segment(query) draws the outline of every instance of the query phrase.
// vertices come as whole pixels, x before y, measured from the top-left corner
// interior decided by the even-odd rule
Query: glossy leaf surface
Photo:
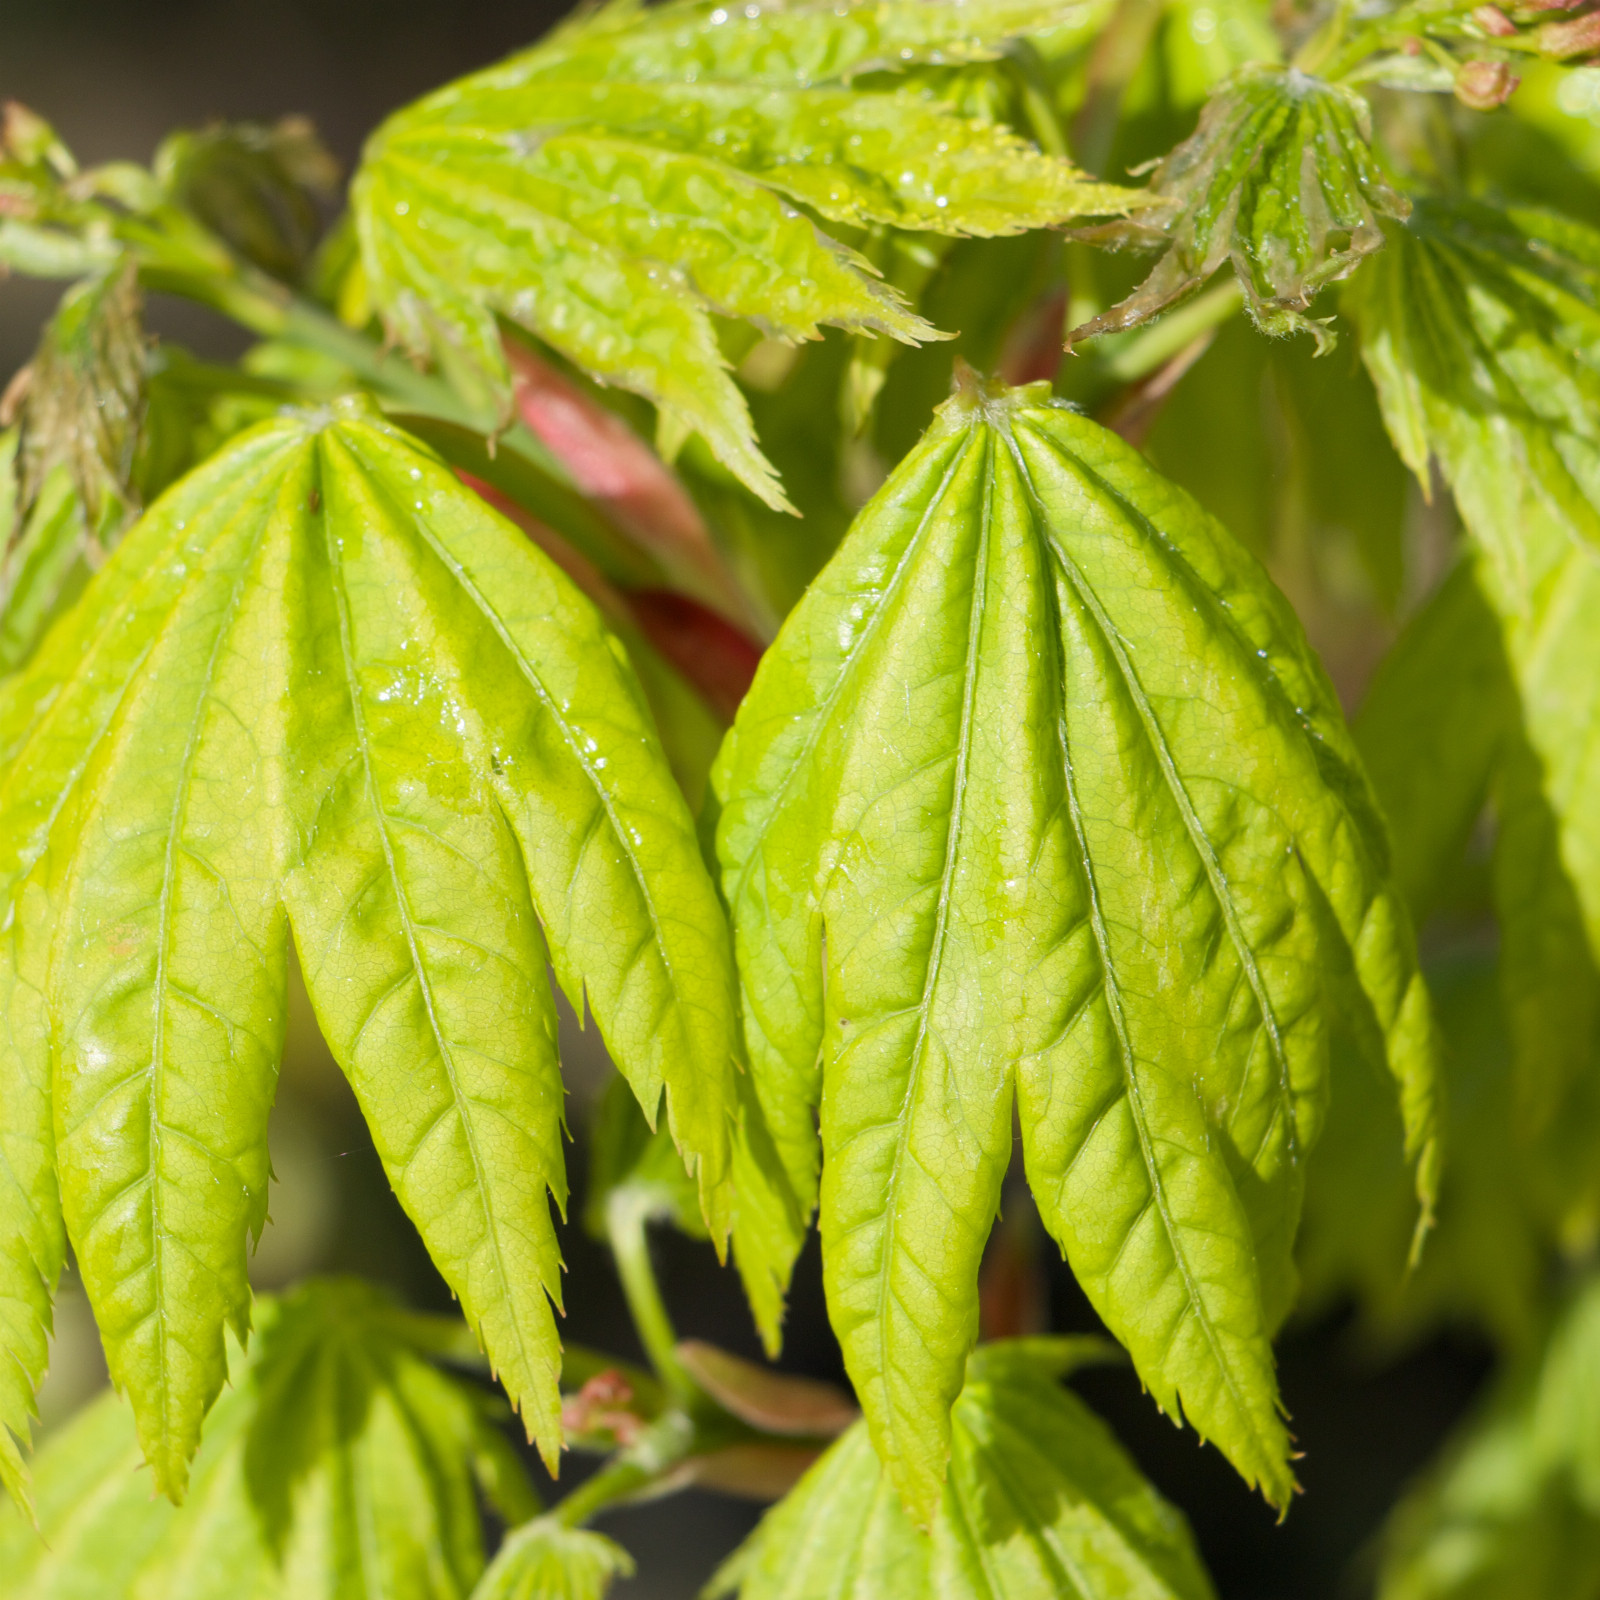
[[[1379,219],[1405,217],[1409,204],[1386,183],[1369,145],[1368,112],[1358,93],[1290,69],[1254,65],[1243,70],[1208,101],[1196,132],[1157,164],[1149,187],[1168,207],[1090,231],[1096,242],[1157,248],[1162,255],[1134,294],[1071,332],[1071,341],[1139,325],[1196,290],[1230,261],[1256,325],[1266,334],[1312,333],[1321,349],[1332,341],[1326,328],[1304,315],[1319,289],[1349,274],[1385,241]]]
[[[771,468],[756,446],[745,401],[727,373],[710,314],[746,319],[775,336],[806,340],[826,323],[914,342],[934,334],[853,252],[821,233],[795,201],[834,221],[960,233],[1005,233],[1123,209],[1129,198],[996,126],[959,115],[913,89],[855,90],[854,75],[928,61],[960,62],[993,56],[1009,36],[1056,19],[1060,7],[1021,0],[854,0],[844,5],[801,0],[730,9],[697,0],[656,7],[611,7],[559,29],[540,46],[438,92],[390,119],[371,141],[353,193],[367,277],[394,334],[412,350],[433,355],[478,392],[505,395],[509,381],[495,316],[516,321],[593,375],[654,400],[671,437],[701,432],[720,461],[771,505],[786,504]]]
[[[977,1327],[976,1271],[1010,1153],[1015,1092],[1030,1182],[1046,1226],[1162,1408],[1186,1416],[1278,1504],[1292,1485],[1268,1339],[1289,1305],[1303,1161],[1322,1117],[1330,989],[1352,973],[1398,1082],[1423,1195],[1432,1184],[1434,1038],[1377,811],[1331,690],[1284,599],[1229,535],[1110,432],[1051,402],[1042,386],[1007,393],[971,382],[874,500],[769,651],[718,764],[719,853],[735,925],[752,1078],[795,1196],[808,1208],[819,1194],[829,1310],[878,1449],[916,1516],[932,1515],[948,1451],[947,1419]]]
[[[434,1347],[456,1338],[448,1323],[401,1313],[380,1291],[353,1282],[327,1281],[305,1285],[282,1301],[257,1301],[257,1328],[249,1354],[232,1349],[231,1386],[216,1408],[195,1465],[190,1499],[179,1509],[152,1497],[128,1408],[109,1393],[92,1402],[42,1448],[38,1464],[40,1531],[34,1532],[15,1509],[0,1510],[0,1586],[8,1600],[408,1600],[464,1600],[485,1564],[477,1498],[512,1473],[521,1493],[499,1505],[502,1514],[520,1515],[532,1492],[493,1421],[485,1392],[431,1365]]]
[[[967,1380],[954,1411],[952,1468],[928,1536],[911,1525],[861,1423],[845,1434],[761,1525],[708,1591],[753,1600],[899,1600],[936,1594],[943,1600],[1085,1600],[1132,1594],[1154,1600],[1205,1600],[1213,1593],[1182,1517],[1149,1486],[1100,1421],[1057,1382],[1063,1372],[1094,1355],[1066,1339],[1038,1339],[983,1345],[970,1358]]]
[[[714,1231],[724,1232],[734,1033],[727,937],[690,820],[623,654],[567,578],[416,443],[351,402],[335,412],[285,417],[242,436],[150,511],[0,704],[0,893],[12,909],[4,1072],[53,1114],[5,1120],[38,1174],[3,1211],[6,1303],[36,1298],[29,1260],[48,1278],[52,1179],[43,1153],[53,1135],[66,1221],[116,1382],[129,1392],[159,1487],[179,1495],[206,1409],[223,1381],[223,1323],[247,1330],[246,1244],[265,1219],[266,1124],[282,1042],[286,944],[291,929],[322,1031],[357,1093],[391,1182],[548,1457],[559,1447],[558,1348],[549,1302],[560,1286],[548,1194],[564,1203],[561,1088],[545,953],[576,1007],[587,1005],[650,1117],[662,1100]]]

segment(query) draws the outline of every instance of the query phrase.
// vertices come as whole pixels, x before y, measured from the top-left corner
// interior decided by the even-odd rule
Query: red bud
[[[1454,85],[1455,95],[1462,103],[1475,110],[1486,111],[1503,105],[1518,86],[1520,79],[1514,76],[1506,63],[1477,60],[1465,63],[1457,72]]]
[[[1512,36],[1517,32],[1516,26],[1507,15],[1492,3],[1477,7],[1471,14],[1471,19],[1486,33],[1492,37],[1502,38]]]
[[[1564,60],[1591,55],[1600,49],[1600,12],[1591,12],[1565,22],[1546,24],[1537,30],[1535,37],[1541,54],[1551,59]]]

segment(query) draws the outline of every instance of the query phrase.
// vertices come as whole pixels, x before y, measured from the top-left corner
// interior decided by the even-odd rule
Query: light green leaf
[[[247,1329],[246,1239],[265,1220],[267,1118],[281,1046],[288,923],[324,1034],[356,1089],[392,1183],[549,1458],[559,1449],[559,1352],[548,1300],[560,1292],[547,1189],[563,1200],[560,1081],[545,952],[576,1007],[587,1005],[650,1118],[663,1100],[713,1233],[725,1235],[735,1022],[726,932],[690,821],[622,652],[569,580],[420,446],[351,402],[330,413],[285,417],[244,434],[146,515],[0,705],[0,902],[13,905],[25,879],[46,897],[48,1052],[40,1028],[13,1034],[17,1073],[52,1083],[55,1141],[67,1226],[118,1384],[129,1391],[159,1487],[179,1495],[205,1412],[224,1379],[223,1322]]]
[[[1194,292],[1230,260],[1256,325],[1266,334],[1311,333],[1320,350],[1331,346],[1332,334],[1305,314],[1319,289],[1349,274],[1385,241],[1380,218],[1404,218],[1409,204],[1386,183],[1370,148],[1367,105],[1356,91],[1308,76],[1297,69],[1252,64],[1215,92],[1207,103],[1195,133],[1156,165],[1149,191],[1167,205],[1087,232],[1097,243],[1138,245],[1163,251],[1151,273],[1131,296],[1072,331],[1069,342],[1137,326]]]
[[[1057,1382],[1065,1371],[1094,1356],[1083,1341],[1038,1338],[981,1346],[970,1358],[966,1383],[954,1411],[952,1467],[928,1537],[909,1521],[861,1423],[851,1428],[768,1517],[708,1589],[709,1595],[738,1593],[742,1600],[912,1600],[931,1593],[945,1600],[1091,1600],[1115,1594],[1166,1600],[1208,1600],[1212,1591],[1182,1517],[1144,1480],[1101,1422]]]
[[[1380,1600],[1566,1600],[1600,1591],[1600,1481],[1595,1440],[1600,1434],[1600,1373],[1593,1354],[1600,1342],[1600,1292],[1592,1278],[1577,1293],[1552,1332],[1544,1350],[1513,1369],[1450,1446],[1442,1463],[1393,1515],[1387,1535],[1387,1552],[1378,1588]]]
[[[1098,183],[993,124],[969,119],[910,89],[853,90],[852,75],[917,62],[989,59],[1012,35],[1056,19],[1059,7],[1020,0],[852,0],[846,5],[799,0],[733,10],[703,0],[654,7],[612,6],[559,29],[538,47],[436,93],[390,119],[372,139],[352,193],[367,277],[392,333],[416,353],[433,355],[468,388],[503,401],[509,384],[496,315],[518,322],[595,376],[654,400],[669,434],[701,433],[718,459],[771,506],[788,504],[754,438],[745,401],[727,373],[709,313],[751,320],[771,335],[808,340],[826,323],[915,342],[935,335],[859,256],[825,235],[791,201],[838,221],[982,234],[1007,233],[1125,209],[1129,192]]]
[[[1268,1338],[1289,1305],[1302,1164],[1321,1122],[1331,981],[1353,968],[1389,1052],[1425,1197],[1433,1174],[1433,1036],[1404,908],[1388,878],[1383,828],[1334,698],[1287,604],[1228,533],[1108,431],[1053,403],[1042,385],[1010,393],[969,382],[869,507],[767,654],[718,765],[719,851],[735,927],[753,1081],[793,1189],[809,1203],[819,1191],[829,1309],[879,1452],[915,1515],[931,1516],[948,1454],[948,1416],[976,1330],[976,1271],[1011,1150],[1011,1094],[1017,1092],[1028,1174],[1046,1224],[1161,1407],[1187,1417],[1278,1504],[1292,1487]]]
[[[1494,774],[1518,715],[1498,631],[1469,562],[1461,562],[1412,619],[1378,667],[1352,728],[1391,830],[1396,876],[1418,921],[1430,914],[1447,892],[1469,838],[1487,803]]]
[[[1392,436],[1409,463],[1426,481],[1430,453],[1438,458],[1478,552],[1477,577],[1500,625],[1533,765],[1513,774],[1522,795],[1543,795],[1559,829],[1559,859],[1575,890],[1588,936],[1589,958],[1600,949],[1600,816],[1591,800],[1600,779],[1600,634],[1592,622],[1600,606],[1600,247],[1600,235],[1555,216],[1499,212],[1477,205],[1427,202],[1351,296]],[[1509,846],[1520,859],[1512,878],[1554,855],[1535,840]]]
[[[14,899],[9,923],[0,934],[0,1137],[0,1481],[19,1506],[32,1515],[27,1469],[18,1446],[28,1443],[35,1393],[47,1368],[54,1287],[64,1264],[66,1244],[56,1172],[48,1048],[48,1017],[42,991],[45,898],[37,881],[30,881]]]
[[[552,1517],[536,1519],[512,1532],[472,1595],[472,1600],[602,1600],[617,1576],[631,1576],[635,1566],[625,1550],[611,1540],[591,1531],[566,1527]]]
[[[229,1389],[216,1406],[194,1468],[190,1497],[180,1510],[151,1497],[128,1409],[108,1393],[42,1448],[39,1459],[40,1532],[35,1534],[15,1511],[0,1514],[0,1571],[7,1600],[418,1600],[463,1600],[485,1565],[477,1497],[484,1457],[503,1459],[504,1447],[481,1390],[432,1366],[433,1321],[400,1312],[381,1292],[350,1280],[306,1284],[283,1301],[257,1301],[257,1330],[249,1355],[232,1346]],[[524,1478],[513,1486],[522,1505],[531,1493]]]
[[[1600,978],[1588,950],[1580,906],[1560,858],[1558,826],[1542,788],[1542,769],[1523,732],[1521,711],[1497,620],[1484,596],[1477,561],[1461,562],[1407,628],[1378,671],[1355,725],[1356,738],[1393,831],[1397,872],[1419,921],[1472,880],[1467,844],[1490,805],[1496,821],[1489,886],[1501,933],[1500,976],[1516,1060],[1517,1108],[1525,1131],[1549,1115],[1594,1056],[1600,1012]]]

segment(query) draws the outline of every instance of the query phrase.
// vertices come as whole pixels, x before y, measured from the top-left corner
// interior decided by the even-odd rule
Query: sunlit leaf
[[[257,1329],[248,1355],[232,1347],[229,1389],[216,1406],[194,1468],[190,1497],[179,1510],[151,1496],[129,1409],[109,1393],[96,1400],[42,1448],[38,1463],[40,1530],[34,1533],[15,1510],[0,1512],[0,1565],[7,1600],[361,1600],[462,1600],[484,1568],[479,1490],[505,1513],[532,1495],[519,1468],[494,1424],[487,1394],[431,1365],[436,1338],[431,1320],[401,1313],[380,1291],[348,1280],[308,1283],[282,1301],[257,1301]]]
[[[412,350],[433,355],[466,386],[503,399],[509,384],[496,315],[518,322],[592,374],[654,400],[669,435],[703,434],[717,458],[770,505],[787,503],[756,443],[745,402],[727,373],[709,313],[749,320],[769,334],[808,340],[826,323],[914,342],[934,334],[853,252],[820,232],[794,201],[831,220],[966,234],[1008,233],[1126,208],[1128,192],[1100,184],[994,124],[962,116],[912,88],[854,89],[851,77],[918,62],[979,60],[995,55],[1008,37],[1055,20],[1060,7],[1021,0],[850,0],[778,0],[755,9],[681,0],[661,7],[609,7],[566,25],[533,49],[440,91],[388,120],[371,141],[353,193],[367,279],[393,333]]]
[[[1358,92],[1308,76],[1297,69],[1259,66],[1245,68],[1208,101],[1196,132],[1157,164],[1149,188],[1168,208],[1090,230],[1097,243],[1140,245],[1163,252],[1151,272],[1131,296],[1072,331],[1070,341],[1137,326],[1196,290],[1231,261],[1253,320],[1267,334],[1309,332],[1322,349],[1332,342],[1327,328],[1305,315],[1318,290],[1350,273],[1385,241],[1380,219],[1405,217],[1409,205],[1384,179],[1369,145],[1368,111]]]
[[[1125,1593],[1157,1600],[1205,1600],[1213,1593],[1181,1516],[1158,1496],[1091,1412],[1058,1384],[1059,1376],[1095,1354],[1079,1341],[1040,1338],[985,1345],[974,1351],[954,1414],[952,1466],[929,1536],[909,1521],[861,1423],[851,1429],[768,1516],[707,1592],[755,1600],[913,1600],[930,1593],[951,1600],[1088,1600]]]
[[[1351,296],[1392,436],[1411,467],[1426,481],[1431,456],[1438,459],[1478,552],[1477,578],[1500,625],[1529,751],[1528,764],[1512,774],[1524,796],[1542,795],[1558,826],[1557,850],[1525,835],[1512,879],[1527,882],[1531,866],[1548,859],[1547,883],[1569,876],[1587,929],[1590,953],[1600,949],[1600,813],[1592,802],[1600,770],[1600,556],[1600,235],[1561,218],[1428,202],[1396,237]]]
[[[117,1383],[129,1392],[159,1487],[176,1496],[223,1371],[223,1324],[247,1329],[246,1243],[265,1219],[266,1125],[282,1043],[286,943],[291,929],[320,1025],[363,1106],[390,1179],[547,1457],[559,1448],[558,1347],[548,1298],[560,1292],[548,1192],[564,1200],[561,1090],[545,952],[576,1008],[586,1004],[649,1117],[662,1101],[713,1233],[724,1234],[734,1032],[727,936],[693,830],[620,647],[561,573],[419,445],[351,402],[332,412],[283,417],[239,438],[149,512],[0,704],[0,895],[14,908],[36,893],[49,948],[33,956],[47,1024],[13,1029],[6,1072],[37,1083],[51,1070],[56,1153],[68,1229]]]
[[[1288,1307],[1303,1162],[1321,1121],[1331,987],[1353,968],[1398,1082],[1423,1195],[1433,1182],[1433,1042],[1428,1006],[1371,794],[1327,682],[1285,601],[1229,534],[1113,435],[1030,388],[1009,393],[970,381],[866,510],[765,658],[717,770],[724,886],[734,917],[752,1078],[794,1192],[819,1199],[830,1312],[879,1452],[916,1516],[932,1515],[948,1452],[948,1415],[976,1329],[978,1263],[1010,1154],[1016,1092],[1029,1178],[1045,1223],[1162,1408],[1186,1416],[1279,1504],[1292,1486],[1268,1338]]]

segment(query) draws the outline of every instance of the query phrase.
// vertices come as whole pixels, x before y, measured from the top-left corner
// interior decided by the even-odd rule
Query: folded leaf
[[[1309,77],[1298,69],[1251,65],[1213,94],[1194,134],[1157,164],[1148,191],[1167,205],[1090,231],[1085,235],[1100,243],[1137,245],[1163,252],[1150,274],[1131,296],[1071,332],[1069,342],[1140,325],[1199,288],[1230,260],[1254,322],[1267,334],[1311,333],[1321,351],[1333,343],[1327,328],[1304,315],[1320,288],[1349,274],[1385,241],[1379,218],[1404,218],[1409,204],[1385,182],[1370,147],[1367,105],[1355,90]]]
[[[943,1600],[1090,1600],[1125,1594],[1156,1600],[1205,1600],[1213,1593],[1183,1520],[1144,1480],[1101,1422],[1056,1381],[1065,1370],[1093,1357],[1070,1340],[1038,1338],[982,1346],[970,1357],[967,1381],[954,1411],[952,1468],[928,1537],[917,1531],[905,1514],[861,1424],[852,1427],[767,1518],[706,1591],[751,1600],[911,1600],[935,1593]]]
[[[635,1567],[627,1552],[611,1540],[588,1530],[566,1527],[553,1518],[541,1518],[512,1531],[479,1585],[472,1592],[473,1600],[602,1600],[615,1578],[631,1576]]]
[[[1029,1178],[1044,1221],[1161,1407],[1187,1417],[1278,1504],[1292,1488],[1268,1338],[1289,1305],[1302,1164],[1321,1121],[1331,983],[1353,968],[1400,1087],[1422,1194],[1432,1192],[1432,1022],[1376,809],[1333,695],[1287,604],[1229,535],[1109,431],[1053,403],[1043,385],[1011,392],[969,381],[872,503],[765,657],[714,775],[723,809],[717,844],[735,927],[753,1084],[795,1193],[820,1200],[829,1309],[879,1452],[915,1515],[931,1516],[948,1453],[948,1416],[976,1330],[978,1264],[1011,1150],[1015,1090]]]
[[[139,506],[132,479],[146,401],[146,368],[141,299],[132,260],[124,256],[101,274],[69,289],[46,329],[28,373],[15,448],[12,514],[0,520],[5,537],[0,555],[0,671],[15,669],[27,659],[52,621],[77,598],[89,576],[119,540]]]
[[[702,433],[718,459],[771,506],[787,505],[719,348],[710,314],[743,318],[784,339],[813,339],[825,323],[915,342],[935,335],[859,256],[819,231],[791,200],[834,220],[959,233],[1005,233],[1123,209],[1130,198],[991,124],[961,116],[909,88],[860,91],[844,86],[853,75],[916,62],[988,59],[1014,34],[1056,20],[1060,7],[1017,0],[854,0],[842,5],[795,0],[735,11],[701,0],[651,7],[611,7],[559,29],[536,48],[442,90],[391,118],[371,140],[352,195],[371,292],[397,338],[417,353],[434,355],[466,385],[505,403],[510,383],[495,316],[514,320],[592,374],[654,400],[668,434]]]
[[[1592,803],[1600,772],[1600,561],[1600,234],[1559,217],[1429,201],[1423,204],[1350,296],[1392,436],[1409,464],[1426,483],[1430,456],[1437,456],[1479,554],[1477,578],[1500,625],[1532,763],[1518,780],[1522,794],[1544,797],[1559,829],[1559,861],[1577,894],[1592,960],[1600,950],[1600,813]],[[1535,842],[1508,884],[1552,853]]]
[[[224,1380],[223,1323],[247,1331],[246,1243],[266,1215],[266,1123],[281,1047],[289,925],[323,1031],[359,1097],[391,1181],[548,1458],[559,1448],[559,1351],[547,1297],[559,1295],[559,1266],[546,1189],[564,1202],[560,1081],[545,952],[576,1007],[588,1005],[649,1118],[663,1100],[713,1233],[724,1235],[735,1024],[726,934],[689,819],[621,650],[569,580],[420,446],[351,402],[330,413],[283,417],[242,436],[165,496],[137,527],[0,705],[0,902],[15,908],[27,882],[48,949],[37,984],[49,1024],[12,1029],[7,1073],[51,1084],[55,1145],[67,1225],[117,1384],[129,1392],[160,1488],[178,1496],[205,1412]]]
[[[378,1594],[411,1600],[462,1600],[484,1568],[478,1492],[508,1457],[481,1390],[431,1365],[431,1320],[406,1315],[375,1289],[349,1280],[305,1284],[286,1299],[257,1301],[257,1331],[249,1355],[232,1348],[229,1390],[216,1406],[194,1468],[191,1496],[180,1510],[151,1497],[128,1409],[108,1393],[95,1401],[41,1449],[39,1460],[40,1533],[29,1529],[17,1511],[0,1511],[0,1560],[8,1597],[30,1600],[291,1600],[365,1600]]]

